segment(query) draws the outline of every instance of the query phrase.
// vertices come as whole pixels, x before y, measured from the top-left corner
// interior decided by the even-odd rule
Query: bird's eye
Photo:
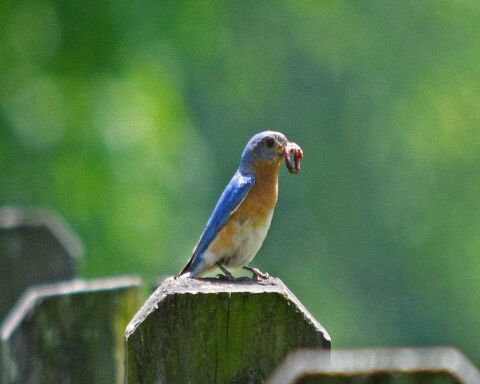
[[[265,143],[268,148],[272,148],[274,144],[274,139],[272,138],[267,138],[265,141]]]

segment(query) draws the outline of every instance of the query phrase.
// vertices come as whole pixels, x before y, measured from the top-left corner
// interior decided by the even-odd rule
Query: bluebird
[[[300,169],[300,160],[303,156],[303,150],[296,144],[288,141],[285,135],[279,132],[266,131],[254,135],[248,142],[242,154],[239,167],[221,195],[187,264],[180,273],[178,277],[198,277],[216,267],[220,269],[228,279],[235,279],[226,267],[242,267],[251,272],[256,279],[269,277],[268,275],[248,265],[260,248],[268,232],[278,196],[278,174],[280,165],[284,159],[289,172],[293,174],[298,173]],[[292,164],[290,156],[293,152],[294,164]]]

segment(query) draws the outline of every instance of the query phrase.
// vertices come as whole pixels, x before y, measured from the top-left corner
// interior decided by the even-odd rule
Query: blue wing
[[[217,234],[226,223],[231,215],[236,211],[247,195],[255,183],[255,176],[248,174],[243,174],[237,171],[223,192],[215,207],[213,212],[208,221],[203,233],[198,242],[188,263],[179,275],[189,272],[195,273],[195,271],[201,264],[203,254]]]

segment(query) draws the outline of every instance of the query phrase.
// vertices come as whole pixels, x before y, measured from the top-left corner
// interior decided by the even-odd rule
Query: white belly
[[[246,220],[242,223],[237,223],[232,245],[229,249],[222,250],[222,253],[212,252],[208,247],[204,254],[204,261],[206,266],[211,267],[217,262],[219,262],[225,266],[230,267],[238,267],[246,265],[252,260],[260,248],[267,235],[271,222],[273,214],[273,209],[272,212],[266,219],[262,225],[254,225],[250,219]]]
[[[226,265],[236,267],[247,265],[254,257],[262,245],[267,235],[271,222],[273,214],[273,210],[272,213],[268,216],[263,225],[259,226],[255,226],[248,220],[241,224],[237,224],[238,230],[234,237],[235,248],[228,259],[224,260]]]

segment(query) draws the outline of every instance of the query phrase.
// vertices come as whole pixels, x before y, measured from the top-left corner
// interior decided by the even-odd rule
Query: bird
[[[269,230],[274,210],[278,197],[278,176],[280,165],[284,159],[290,173],[295,174],[300,171],[300,160],[303,156],[303,151],[297,144],[288,141],[287,137],[282,133],[273,131],[265,131],[256,134],[248,141],[241,156],[239,167],[222,193],[198,241],[188,262],[177,277],[185,277],[198,278],[217,267],[222,271],[224,275],[217,275],[230,280],[236,279],[226,267],[242,267],[252,273],[252,278],[259,280],[268,278],[268,274],[262,272],[256,268],[248,266],[262,245]],[[295,159],[293,165],[291,159],[291,153]]]

